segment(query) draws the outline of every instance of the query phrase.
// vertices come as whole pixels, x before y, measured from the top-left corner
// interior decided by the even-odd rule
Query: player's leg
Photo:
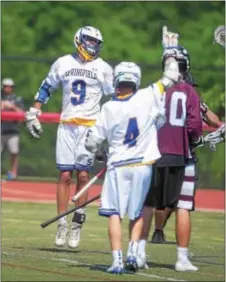
[[[57,200],[57,207],[58,215],[68,210],[68,206],[72,176],[72,174],[74,167],[74,155],[73,151],[74,145],[73,135],[70,129],[67,125],[59,125],[57,134],[56,151],[56,159],[57,167],[60,171],[57,186],[57,194],[56,192]],[[59,220],[58,224],[58,228],[56,236],[55,243],[57,246],[61,246],[65,245],[68,229],[67,221],[66,216]]]
[[[170,208],[166,208],[164,209],[156,209],[155,212],[155,230],[153,234],[151,242],[157,244],[161,244],[166,242],[166,237],[164,231],[165,226],[168,221],[174,210]]]
[[[165,210],[167,209],[155,209],[155,229],[152,236],[151,242],[155,244],[160,244],[165,243],[165,235],[163,231],[163,226],[165,215]]]
[[[138,267],[141,268],[147,267],[146,264],[146,246],[150,231],[151,227],[152,220],[155,210],[154,212],[155,202],[155,186],[156,168],[154,164],[152,167],[153,170],[151,179],[151,183],[145,200],[143,209],[142,214],[143,219],[144,221],[142,231],[139,242],[138,247],[138,260],[137,258],[138,263]]]
[[[77,172],[76,177],[77,175],[77,182],[75,190],[75,193],[79,192],[89,181],[89,171],[91,170],[94,160],[94,155],[87,151],[84,145],[87,132],[87,127],[79,126],[74,128],[74,132],[73,130],[75,147],[74,151],[75,157],[75,163],[74,168]],[[75,211],[74,216],[73,216],[68,239],[68,247],[75,248],[79,246],[81,235],[81,230],[86,218],[85,211],[85,207]],[[80,205],[87,201],[88,197],[88,191],[81,196],[75,204],[76,205]]]
[[[18,170],[18,164],[19,146],[19,136],[14,134],[13,135],[9,135],[7,140],[7,144],[8,150],[10,154],[11,160],[11,168],[9,172],[8,171],[7,179],[9,180],[13,180],[17,178]]]
[[[86,218],[85,209],[86,208],[79,208],[81,209],[75,211],[73,216],[68,239],[68,246],[72,248],[77,248],[79,244],[81,236],[81,230]],[[76,193],[80,191],[89,181],[89,175],[88,171],[82,171],[77,170],[77,182],[75,190]],[[75,203],[76,206],[80,205],[87,201],[88,199],[88,191],[82,195]]]
[[[188,256],[188,250],[190,238],[191,230],[191,222],[190,213],[194,208],[195,183],[195,164],[191,161],[185,168],[185,172],[183,181],[181,183],[182,187],[177,206],[176,215],[176,229],[177,251],[177,261],[175,267],[176,271],[197,271],[198,269],[189,261]],[[178,183],[180,183],[180,178],[178,178]]]
[[[143,228],[144,220],[142,213],[144,203],[150,186],[152,171],[152,166],[138,166],[133,168],[133,167],[127,169],[131,171],[130,172],[131,182],[130,180],[131,189],[129,199],[128,211],[128,215],[130,220],[129,231],[129,244],[127,253],[126,266],[130,270],[136,271],[138,267],[138,251],[139,241],[141,237]]]
[[[125,213],[125,208],[122,204],[122,197],[119,197],[119,192],[123,193],[124,183],[120,181],[120,188],[123,188],[118,190],[117,183],[117,178],[116,173],[114,169],[106,171],[106,173],[101,195],[101,201],[99,209],[99,215],[104,216],[109,218],[108,228],[108,232],[113,260],[111,267],[107,270],[109,273],[120,274],[123,272],[123,268],[122,241],[121,217],[123,217]],[[120,204],[121,206],[121,214],[120,216]]]
[[[168,208],[166,208],[164,213],[163,224],[163,229],[164,229],[169,219],[173,213],[174,211],[174,209]]]

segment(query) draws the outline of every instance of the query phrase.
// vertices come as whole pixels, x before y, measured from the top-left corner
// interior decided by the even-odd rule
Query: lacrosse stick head
[[[218,43],[219,44],[223,47],[225,48],[225,25],[221,25],[223,26],[220,26],[215,29],[214,36],[214,43]]]
[[[178,42],[179,34],[177,33],[175,33],[168,31],[167,26],[163,26],[162,31],[162,44],[163,48],[177,47],[178,46]]]

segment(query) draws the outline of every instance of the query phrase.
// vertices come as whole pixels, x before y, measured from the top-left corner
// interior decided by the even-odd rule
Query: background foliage
[[[24,97],[26,108],[32,103],[34,95],[47,72],[53,59],[66,53],[74,53],[73,35],[80,26],[87,25],[93,25],[100,29],[104,37],[105,44],[101,54],[102,58],[108,61],[113,65],[120,61],[135,61],[141,65],[143,73],[142,85],[145,86],[161,76],[161,31],[163,25],[167,25],[170,30],[180,33],[180,43],[189,50],[192,61],[192,71],[200,85],[198,91],[207,104],[224,119],[224,87],[225,83],[224,50],[220,45],[213,45],[213,32],[217,26],[224,24],[225,7],[223,2],[212,1],[203,2],[117,2],[45,2],[2,2],[2,77],[12,77],[17,83],[17,94]],[[20,175],[30,174],[34,175],[53,176],[57,175],[54,162],[56,129],[55,125],[44,125],[45,133],[41,141],[31,139],[22,125],[21,144],[22,150],[20,160]],[[204,149],[200,150],[199,155],[200,185],[220,187],[224,186],[224,146],[220,145],[214,154]],[[48,104],[44,107],[45,111],[59,112],[61,107],[61,93],[59,89],[52,97]],[[3,171],[6,170],[7,161],[3,161]],[[41,62],[36,58],[44,58]],[[24,58],[18,61],[18,57]]]

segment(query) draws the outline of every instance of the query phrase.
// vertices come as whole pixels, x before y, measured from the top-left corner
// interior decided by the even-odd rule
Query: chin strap
[[[85,61],[91,61],[95,59],[95,57],[90,55],[81,45],[82,44],[79,44],[77,50],[78,48],[78,51]]]

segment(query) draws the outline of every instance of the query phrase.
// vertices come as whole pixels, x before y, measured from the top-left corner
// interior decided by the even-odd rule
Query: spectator
[[[6,146],[11,156],[11,170],[7,174],[7,180],[15,180],[17,177],[18,165],[19,143],[20,138],[19,137],[19,130],[17,121],[5,121],[1,123],[1,154]],[[1,103],[1,111],[13,111],[18,112],[24,110],[24,105],[22,97],[17,97],[14,92],[15,82],[10,78],[6,78],[2,80]]]

